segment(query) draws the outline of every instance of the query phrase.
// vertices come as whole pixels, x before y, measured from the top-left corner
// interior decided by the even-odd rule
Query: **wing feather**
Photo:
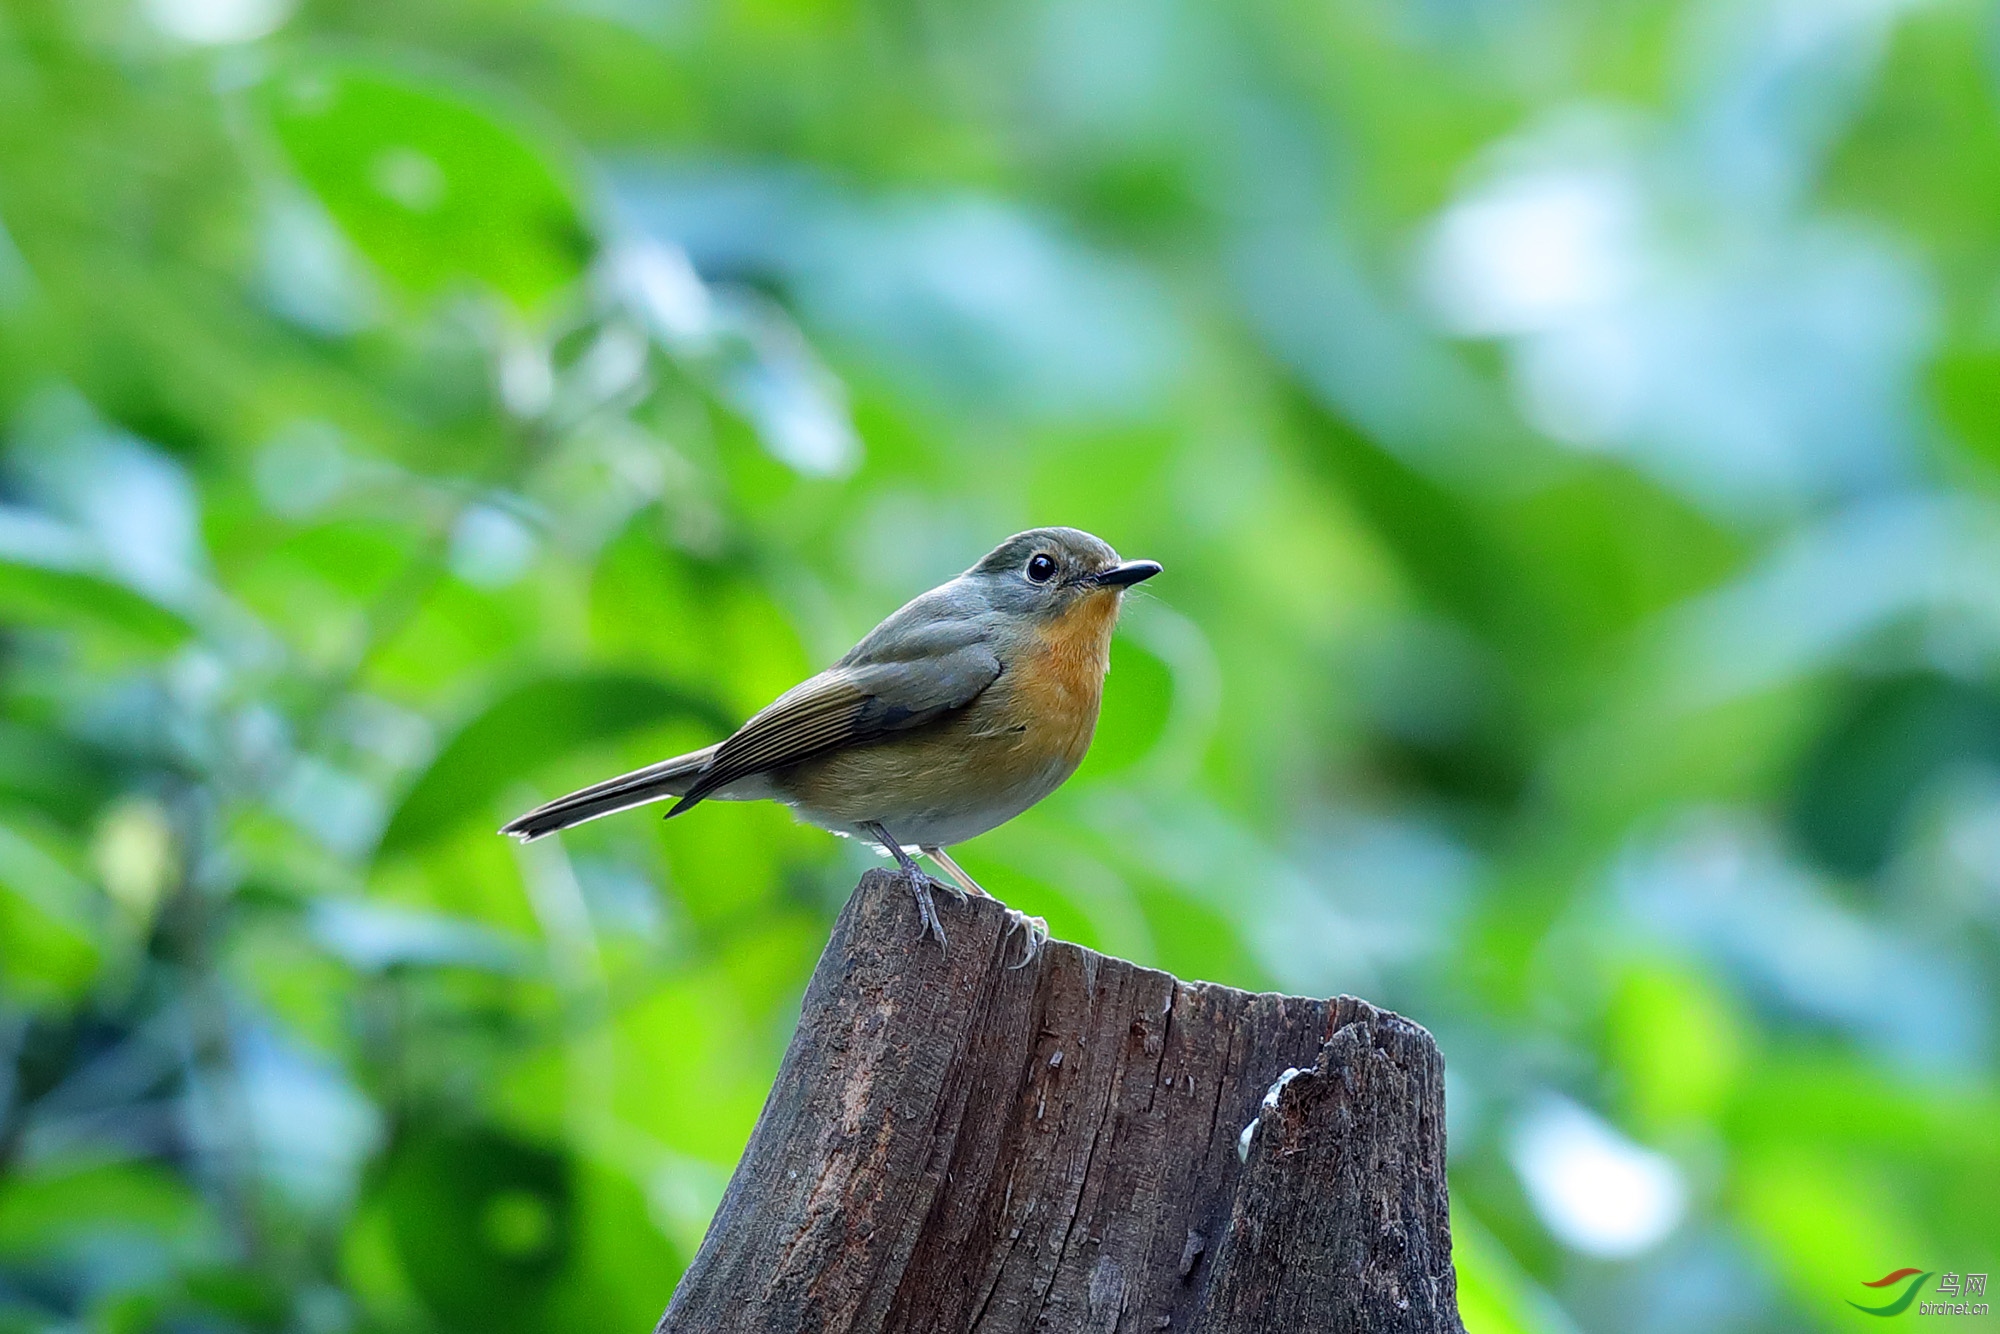
[[[879,651],[858,659],[856,654],[780,696],[718,746],[711,762],[668,815],[676,814],[729,784],[757,773],[780,769],[836,748],[870,741],[899,730],[920,726],[971,702],[1001,674],[1001,664],[976,625],[961,621],[930,627],[892,654]]]

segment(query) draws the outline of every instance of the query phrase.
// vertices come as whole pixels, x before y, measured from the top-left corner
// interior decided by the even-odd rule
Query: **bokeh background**
[[[673,825],[633,813],[521,850],[492,831],[531,801],[712,738],[1016,528],[1069,522],[1167,566],[1126,616],[1095,751],[1064,791],[960,854],[983,883],[1073,941],[1237,987],[1359,993],[1428,1024],[1446,1051],[1460,1296],[1473,1334],[1847,1329],[1885,1270],[1989,1272],[2000,1258],[2000,197],[2000,19],[1972,0],[398,0],[0,0],[0,1331],[508,1333],[651,1327],[757,1116],[832,916],[870,856],[764,807],[712,804]]]

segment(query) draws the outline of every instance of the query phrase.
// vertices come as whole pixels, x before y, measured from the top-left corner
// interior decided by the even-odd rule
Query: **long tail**
[[[716,748],[711,746],[592,785],[551,801],[509,822],[499,831],[526,842],[607,815],[658,800],[682,796],[711,759]]]

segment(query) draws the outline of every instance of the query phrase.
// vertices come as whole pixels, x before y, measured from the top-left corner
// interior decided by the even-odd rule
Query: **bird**
[[[843,836],[874,842],[894,860],[916,899],[920,931],[948,945],[931,890],[990,898],[947,851],[1020,815],[1066,782],[1088,752],[1099,714],[1111,639],[1127,591],[1162,571],[1154,560],[1124,560],[1102,539],[1073,527],[1042,527],[1011,535],[961,575],[914,598],[880,623],[833,665],[782,694],[721,742],[571,792],[512,819],[500,832],[526,842],[614,813],[670,798],[669,820],[708,800],[774,800],[790,807],[798,819]],[[1013,925],[1027,928],[1025,964],[1047,939],[1047,925],[1009,910]],[[933,862],[950,881],[932,881],[911,855],[913,851]]]

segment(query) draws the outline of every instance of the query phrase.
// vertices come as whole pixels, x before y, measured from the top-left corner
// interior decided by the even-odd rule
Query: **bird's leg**
[[[948,948],[946,938],[930,892],[932,881],[902,847],[879,822],[868,821],[858,826],[881,845],[896,861],[916,899],[920,916],[920,934],[935,933],[942,949]]]
[[[968,895],[976,897],[992,897],[939,846],[920,846],[920,851],[942,869],[955,885],[951,892],[962,899]]]
[[[1025,932],[1024,954],[1020,961],[1008,967],[1016,969],[1032,963],[1050,935],[1046,920],[1036,917],[1030,917],[1013,908],[1007,908],[1009,938],[1017,931]],[[961,899],[966,895],[991,898],[946,852],[944,848],[937,846],[923,846],[919,849],[955,881]]]

